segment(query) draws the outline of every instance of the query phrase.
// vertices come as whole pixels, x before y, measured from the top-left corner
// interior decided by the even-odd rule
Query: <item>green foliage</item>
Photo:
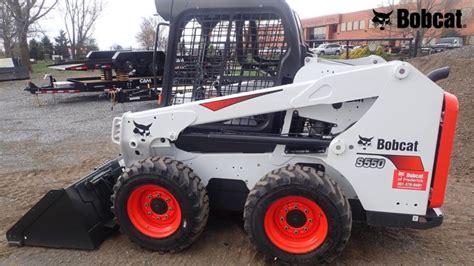
[[[41,40],[40,49],[41,49],[42,57],[41,59],[45,59],[45,55],[49,55],[49,58],[50,60],[53,53],[53,45],[48,36],[45,35]]]
[[[49,54],[49,59],[53,53],[53,45],[50,40],[47,36],[44,36],[41,40],[41,42],[39,42],[35,39],[31,39],[29,42],[29,49],[30,57],[31,59],[40,60],[44,60],[45,58],[45,54]]]
[[[378,56],[380,56],[386,59],[388,58],[388,56],[385,52],[383,48],[384,47],[379,46],[376,50],[375,53],[372,53],[367,46],[365,46],[363,47],[351,50],[349,54],[349,59],[356,59],[360,58],[367,57],[374,54]],[[342,59],[346,59],[346,53],[344,53],[339,57]]]
[[[54,38],[55,43],[56,43],[54,47],[55,54],[60,55],[61,55],[65,58],[69,58],[70,55],[68,47],[69,43],[69,41],[67,37],[66,38],[66,33],[62,30],[60,30],[58,36]]]
[[[40,46],[38,42],[34,39],[31,39],[29,43],[29,50],[30,58],[37,60],[39,60],[41,52],[40,50]]]

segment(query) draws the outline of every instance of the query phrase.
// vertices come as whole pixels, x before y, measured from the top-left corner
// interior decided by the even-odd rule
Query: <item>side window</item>
[[[201,14],[192,13],[186,19],[186,23],[179,29],[180,37],[177,47],[177,55],[174,70],[171,104],[173,105],[261,89],[271,87],[280,84],[279,75],[280,64],[288,49],[288,45],[283,24],[281,18],[273,13],[256,13],[252,11],[247,13]],[[262,116],[256,116],[221,122],[229,126],[234,125],[256,127],[268,123],[267,118]]]
[[[261,13],[257,14],[236,14],[190,15],[187,23],[179,29],[181,33],[177,48],[177,53],[174,71],[172,104],[177,104],[260,89],[274,86],[277,81],[281,58],[285,55],[288,46],[282,22],[278,16],[272,13]]]

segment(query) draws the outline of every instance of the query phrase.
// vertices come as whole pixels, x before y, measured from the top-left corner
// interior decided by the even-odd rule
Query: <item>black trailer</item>
[[[0,60],[0,82],[3,81],[7,81],[30,79],[30,74],[27,68],[23,67],[20,62],[17,58],[3,58],[1,59]]]
[[[58,81],[51,75],[46,75],[49,81],[46,85],[40,86],[30,82],[25,90],[37,96],[43,94],[85,93],[86,92],[100,92],[105,95],[113,101],[121,103],[125,102],[140,101],[159,100],[161,90],[163,67],[165,56],[163,52],[159,51],[155,54],[156,65],[155,63],[156,76],[154,72],[153,61],[153,51],[96,51],[88,53],[86,60],[74,61],[50,65],[49,68],[58,70],[73,71],[77,71],[100,70],[100,76],[75,78],[70,78],[65,81]]]

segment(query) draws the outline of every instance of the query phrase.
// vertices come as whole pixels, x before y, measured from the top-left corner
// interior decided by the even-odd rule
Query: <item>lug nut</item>
[[[294,208],[294,209],[298,209],[298,207],[295,203]]]
[[[308,228],[306,227],[304,227],[304,231],[307,232],[308,230]]]
[[[308,213],[308,209],[305,209],[304,212],[305,213],[307,214]]]
[[[150,199],[152,198],[152,195],[148,195],[147,198]]]
[[[288,209],[286,208],[283,210],[286,212],[288,212]]]
[[[288,226],[285,226],[284,229],[287,230],[288,230]]]
[[[311,219],[307,220],[311,223],[313,222],[313,219]]]
[[[144,206],[147,207],[148,207],[148,203],[145,203]]]
[[[294,234],[298,234],[298,231],[296,230],[295,229]]]
[[[280,217],[280,221],[284,221],[284,217]]]
[[[153,213],[149,212],[146,214],[150,215]]]

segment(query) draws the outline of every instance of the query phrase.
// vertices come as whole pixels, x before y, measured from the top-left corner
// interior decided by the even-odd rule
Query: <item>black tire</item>
[[[341,253],[349,239],[352,225],[352,218],[350,206],[348,201],[341,190],[336,183],[326,176],[320,176],[314,168],[296,165],[297,166],[288,166],[275,170],[268,174],[260,180],[249,194],[245,205],[244,214],[245,227],[250,239],[256,246],[259,250],[273,260],[277,259],[284,263],[295,264],[309,264],[330,262]],[[265,231],[264,225],[265,215],[271,205],[276,201],[287,196],[301,196],[315,202],[322,210],[327,218],[327,235],[323,242],[314,250],[303,253],[290,253],[283,250],[278,247],[270,240]]]
[[[342,53],[340,51],[336,51],[335,54],[337,56],[338,56]]]
[[[121,232],[129,237],[130,240],[145,248],[162,252],[176,252],[184,249],[191,245],[198,237],[202,232],[207,222],[209,211],[209,200],[205,189],[201,182],[199,177],[195,175],[191,169],[178,161],[163,157],[154,157],[137,162],[125,171],[119,178],[114,188],[114,193],[111,198],[113,204],[112,209]],[[134,190],[145,185],[157,185],[164,188],[170,192],[179,204],[181,212],[181,218],[179,226],[174,233],[166,237],[160,238],[151,237],[139,231],[133,224],[130,219],[127,208],[127,203],[130,196]]]
[[[319,55],[324,56],[325,54],[324,50],[323,52],[322,50],[319,54]]]

